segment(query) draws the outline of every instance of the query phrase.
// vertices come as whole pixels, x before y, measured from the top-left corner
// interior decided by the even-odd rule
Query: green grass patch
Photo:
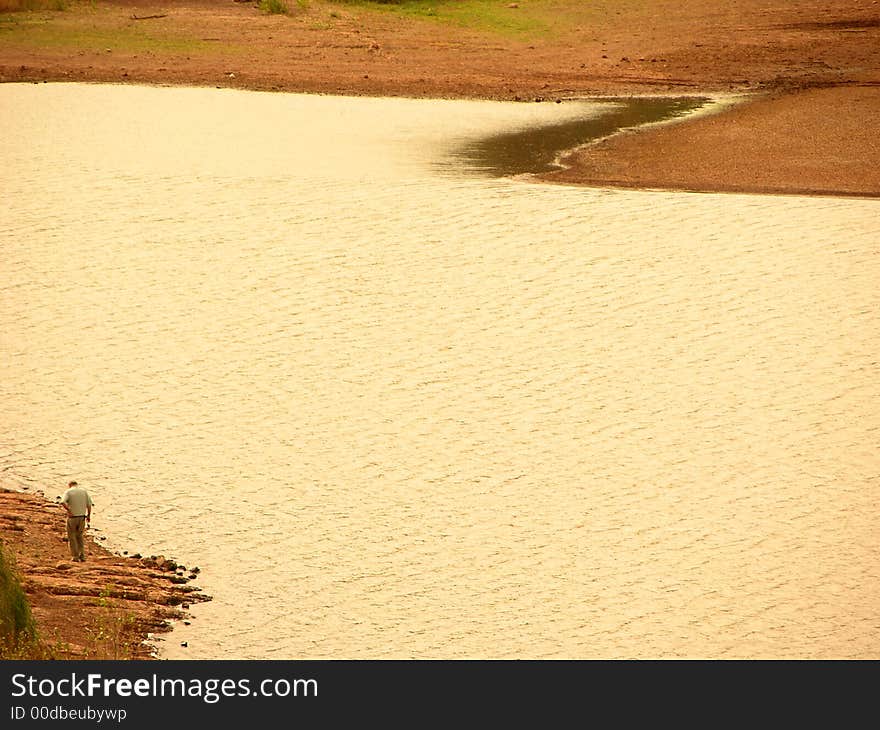
[[[374,9],[397,15],[420,18],[469,29],[517,38],[536,38],[551,35],[552,27],[547,18],[534,8],[523,3],[517,8],[508,8],[509,2],[490,0],[340,0],[345,4]]]
[[[259,7],[262,12],[269,14],[278,14],[291,15],[291,5],[285,0],[260,0]],[[310,6],[309,0],[294,0],[296,6],[299,10],[304,11],[308,10]]]
[[[592,17],[596,17],[607,10],[630,4],[634,0],[600,0],[591,3],[579,2],[575,0],[335,0],[341,4],[404,16],[424,18],[441,23],[522,40],[535,40],[551,38]]]
[[[133,53],[155,52],[160,53],[193,54],[216,49],[216,45],[184,34],[170,22],[163,24],[161,19],[149,24],[135,21],[109,9],[82,4],[77,4],[76,12],[62,13],[34,12],[19,12],[0,16],[0,36],[5,44],[43,48],[57,48],[95,52],[115,51]],[[234,50],[231,46],[226,45],[224,51]]]
[[[26,595],[23,589],[12,556],[11,558],[0,544],[0,659],[21,659],[30,658],[34,653],[38,644],[35,624]]]

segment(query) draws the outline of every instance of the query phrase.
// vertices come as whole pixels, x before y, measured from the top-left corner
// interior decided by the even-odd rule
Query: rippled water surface
[[[455,154],[480,139],[603,113],[609,106],[333,98],[211,90],[68,85],[2,85],[0,89],[0,395],[0,484],[59,494],[70,477],[90,487],[96,502],[95,523],[112,548],[171,556],[202,569],[199,585],[214,597],[161,644],[163,656],[202,658],[368,658],[879,657],[880,647],[878,342],[880,338],[880,208],[868,200],[595,190],[468,174]]]

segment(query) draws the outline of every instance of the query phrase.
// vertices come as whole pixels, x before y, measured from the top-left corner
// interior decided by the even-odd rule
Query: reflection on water
[[[460,164],[472,166],[483,174],[502,176],[546,172],[559,168],[558,159],[560,153],[605,137],[620,130],[646,124],[655,123],[682,116],[706,105],[709,99],[688,98],[631,98],[592,103],[590,113],[583,117],[544,125],[531,125],[523,129],[504,132],[469,141],[454,153]],[[597,114],[597,107],[603,112]]]
[[[197,658],[578,657],[867,657],[879,654],[877,353],[880,313],[876,201],[594,190],[452,173],[447,160],[475,140],[609,113],[608,104],[511,104],[319,97],[212,90],[41,84],[0,86],[0,160],[4,177],[0,223],[0,483],[59,492],[71,476],[89,487],[96,502],[94,522],[114,548],[168,556],[203,569],[198,582],[215,600],[194,608],[194,621],[162,644],[164,656]]]

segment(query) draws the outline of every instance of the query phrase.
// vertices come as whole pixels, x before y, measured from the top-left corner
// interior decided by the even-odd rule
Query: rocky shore
[[[59,504],[30,493],[0,490],[0,539],[7,556],[12,554],[38,628],[43,658],[66,659],[150,659],[156,656],[155,636],[171,631],[175,622],[188,620],[188,609],[193,603],[210,600],[195,584],[199,567],[188,568],[162,556],[118,555],[101,546],[101,536],[88,529],[86,536],[86,562],[71,561],[66,541],[64,512]]]

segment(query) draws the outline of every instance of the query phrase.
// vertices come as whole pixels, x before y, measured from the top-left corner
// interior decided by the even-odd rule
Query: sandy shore
[[[64,511],[60,505],[33,494],[0,490],[0,539],[7,554],[13,554],[48,659],[152,659],[156,645],[150,642],[151,635],[170,632],[174,621],[187,620],[187,609],[191,603],[209,600],[194,584],[198,568],[187,569],[161,556],[117,555],[104,548],[93,529],[86,533],[86,562],[79,563],[71,561],[66,540]]]
[[[725,108],[721,113],[699,116],[684,123],[641,130],[636,134],[623,133],[580,150],[566,158],[567,170],[544,176],[545,180],[589,185],[698,191],[878,197],[880,193],[880,147],[875,128],[865,119],[880,112],[880,87],[837,87],[765,95]]]

